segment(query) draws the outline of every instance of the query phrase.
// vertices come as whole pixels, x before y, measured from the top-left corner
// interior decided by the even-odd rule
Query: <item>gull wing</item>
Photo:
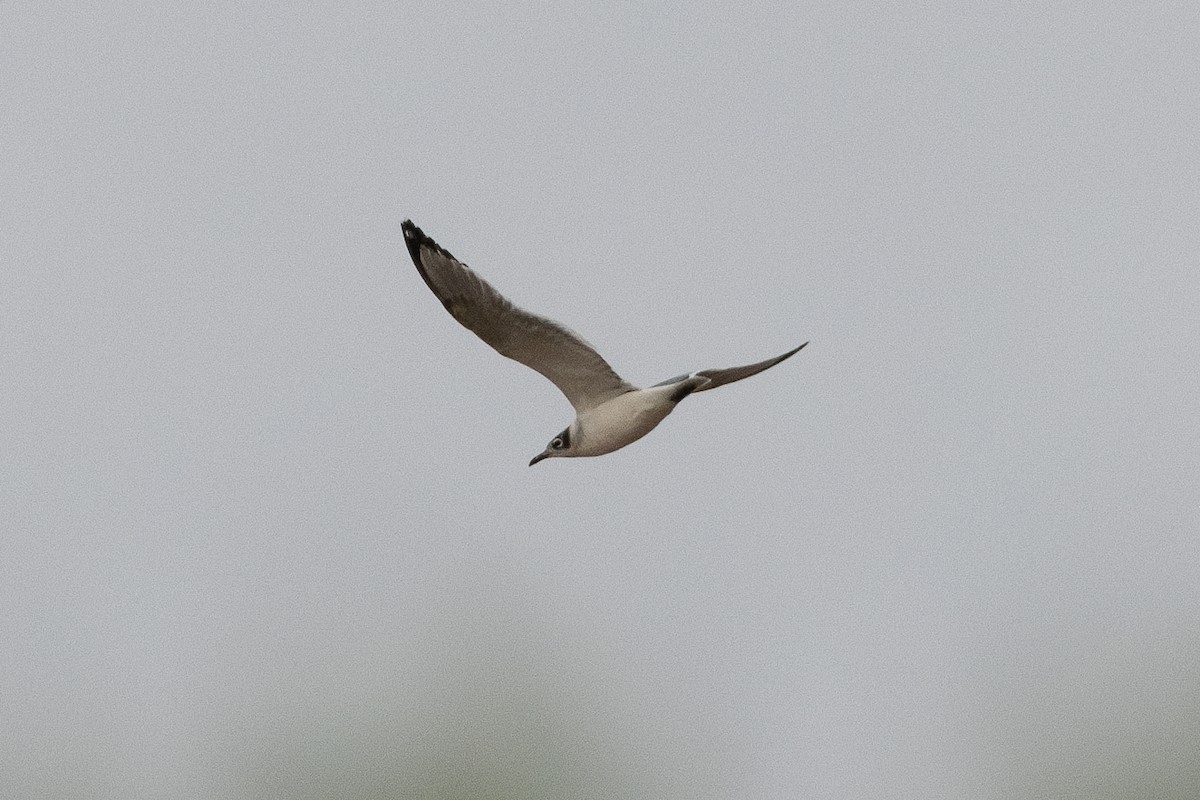
[[[521,309],[508,300],[472,270],[456,259],[408,219],[401,224],[407,248],[421,277],[454,318],[502,355],[534,369],[556,385],[579,413],[636,388],[622,379],[593,347],[577,334],[559,323]]]
[[[805,347],[809,342],[803,344],[779,356],[756,363],[744,366],[721,369],[710,369],[700,371],[694,374],[709,378],[709,383],[699,387],[694,391],[705,391],[750,377],[774,366],[787,359]]]

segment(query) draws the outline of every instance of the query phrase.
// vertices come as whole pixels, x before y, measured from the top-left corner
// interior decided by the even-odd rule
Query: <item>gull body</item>
[[[779,356],[753,364],[725,369],[710,369],[679,376],[647,388],[637,388],[617,375],[599,353],[577,334],[558,323],[515,306],[470,269],[420,230],[408,219],[402,225],[407,248],[420,275],[453,317],[500,353],[541,373],[560,389],[576,409],[576,419],[530,461],[530,466],[550,457],[604,456],[641,438],[655,428],[686,396],[749,377],[777,364],[798,352],[807,342]]]
[[[646,435],[671,413],[682,398],[699,386],[709,383],[707,378],[696,376],[675,384],[633,390],[620,395],[578,415],[575,421],[541,453],[532,460],[530,465],[554,454],[554,441],[562,440],[571,445],[569,449],[574,456],[600,456],[622,448]]]

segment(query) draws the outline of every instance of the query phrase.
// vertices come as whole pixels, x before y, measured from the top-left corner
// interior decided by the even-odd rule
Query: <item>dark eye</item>
[[[550,443],[551,448],[557,450],[563,448],[563,442],[561,438],[556,438]]]

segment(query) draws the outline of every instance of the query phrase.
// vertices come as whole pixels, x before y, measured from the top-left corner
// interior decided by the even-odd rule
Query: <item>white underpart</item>
[[[573,431],[576,437],[567,455],[582,456],[597,456],[612,452],[623,447],[644,436],[656,427],[678,405],[669,398],[679,390],[679,384],[635,390],[621,395],[579,415]]]

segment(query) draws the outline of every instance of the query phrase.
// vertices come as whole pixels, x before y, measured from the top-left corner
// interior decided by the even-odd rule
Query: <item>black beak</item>
[[[549,451],[544,451],[533,458],[529,463],[530,467],[549,456]]]

